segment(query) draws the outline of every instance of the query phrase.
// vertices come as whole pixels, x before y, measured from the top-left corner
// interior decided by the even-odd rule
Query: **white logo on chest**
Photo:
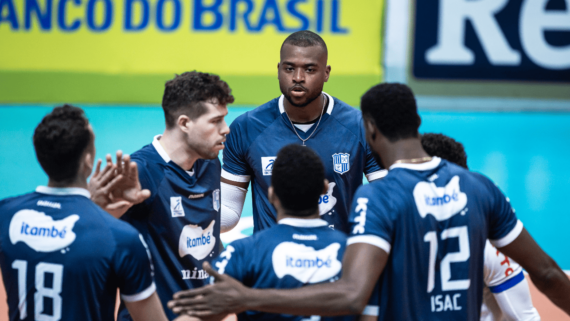
[[[337,258],[340,247],[340,243],[334,243],[321,250],[316,250],[312,247],[305,246],[305,245],[292,242],[283,242],[276,247],[273,252],[272,260],[274,271],[278,278],[282,278],[286,275],[290,275],[302,283],[319,283],[330,279],[336,276],[341,270],[342,264]]]
[[[61,220],[55,221],[49,216],[42,212],[28,209],[24,209],[17,212],[13,217],[10,223],[9,232],[9,236],[13,245],[20,241],[24,242],[31,248],[38,252],[51,252],[59,250],[69,246],[76,239],[76,235],[72,230],[76,222],[80,217],[76,214],[71,215]]]
[[[201,260],[208,256],[213,249],[216,243],[216,238],[214,235],[214,229],[215,221],[214,219],[204,231],[200,226],[194,225],[186,225],[183,229],[179,239],[179,254],[181,258],[189,254],[197,260]]]
[[[413,191],[413,194],[419,214],[423,218],[430,214],[438,221],[442,221],[450,218],[461,211],[467,205],[467,198],[466,194],[460,191],[459,180],[459,176],[454,176],[445,187],[437,187],[434,183],[420,182],[416,185]]]
[[[326,214],[332,210],[336,204],[337,203],[337,199],[333,196],[334,187],[336,186],[336,182],[330,182],[328,186],[328,188],[327,193],[320,196],[319,199],[319,211],[320,215],[322,215]]]

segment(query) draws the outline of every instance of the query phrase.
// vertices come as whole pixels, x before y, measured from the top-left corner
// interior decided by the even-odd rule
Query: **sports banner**
[[[276,77],[279,49],[284,39],[292,32],[307,29],[317,32],[325,39],[329,50],[329,63],[332,67],[331,82],[324,88],[352,103],[357,103],[359,95],[381,79],[381,27],[383,7],[383,0],[352,1],[348,0],[0,0],[0,101],[57,101],[68,100],[94,102],[159,102],[164,82],[176,73],[193,70],[217,73],[231,84],[238,103],[257,104],[279,94]],[[25,85],[34,84],[34,90],[27,89]]]
[[[484,100],[475,101],[481,108],[506,109],[510,106],[516,109],[570,109],[570,0],[388,0],[386,55],[387,80],[407,82],[417,94],[427,97],[501,98],[505,104]]]

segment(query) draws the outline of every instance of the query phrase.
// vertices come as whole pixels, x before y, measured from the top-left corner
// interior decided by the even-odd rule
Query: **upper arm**
[[[151,296],[143,300],[131,302],[125,301],[125,304],[130,314],[134,321],[166,321],[167,319],[160,301],[158,296],[155,291]]]
[[[508,198],[501,192],[497,186],[484,176],[484,178],[489,189],[488,190],[491,202],[490,201],[489,218],[489,232],[488,237],[492,244],[497,247],[502,247],[513,241],[520,233],[523,227],[522,223],[517,218]]]
[[[360,314],[369,301],[376,284],[387,262],[389,255],[386,251],[376,246],[366,243],[354,243],[347,247],[343,260],[343,268],[341,281],[348,285],[349,293],[352,301],[357,302]]]
[[[359,188],[355,195],[351,210],[349,221],[351,225],[350,235],[347,242],[348,246],[343,261],[343,279],[355,285],[358,290],[359,295],[358,299],[364,308],[387,262],[391,248],[393,223],[389,215],[388,205],[384,202],[382,197],[368,197],[377,190],[371,191],[370,186]]]
[[[234,121],[230,127],[230,132],[226,137],[225,147],[223,151],[223,160],[222,177],[230,181],[245,183],[249,182],[251,175],[253,174],[251,169],[247,162],[246,154],[249,147],[245,139],[246,132],[238,121]]]
[[[150,252],[141,234],[129,231],[124,235],[120,235],[113,263],[117,277],[122,299],[126,302],[134,302],[144,300],[157,291],[153,280],[154,274],[154,267],[151,260]]]

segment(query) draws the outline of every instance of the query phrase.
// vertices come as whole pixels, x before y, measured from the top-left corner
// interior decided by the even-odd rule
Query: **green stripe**
[[[61,103],[65,102],[74,103],[100,103],[104,104],[117,103],[150,104],[160,104],[165,82],[175,76],[166,74],[152,75],[118,75],[63,72],[19,72],[0,71],[0,103]],[[219,75],[229,84],[236,99],[235,104],[248,105],[259,105],[280,95],[279,86],[277,76],[245,76]],[[359,105],[360,96],[370,87],[380,82],[381,75],[331,75],[329,82],[325,84],[324,90],[351,105]]]

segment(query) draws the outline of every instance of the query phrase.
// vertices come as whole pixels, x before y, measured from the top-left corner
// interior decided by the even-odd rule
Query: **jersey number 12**
[[[468,260],[470,256],[469,240],[467,226],[463,226],[459,227],[449,228],[441,231],[441,239],[458,238],[459,242],[459,252],[447,253],[441,261],[440,266],[442,291],[465,290],[469,288],[470,284],[470,280],[451,280],[451,263],[464,262]],[[428,277],[427,292],[430,293],[433,291],[435,284],[435,266],[438,247],[438,241],[436,231],[432,231],[425,234],[424,241],[429,243],[430,248],[429,261]]]
[[[35,284],[36,292],[34,296],[35,320],[42,321],[56,321],[61,319],[62,299],[60,295],[62,288],[63,265],[41,262],[35,266]],[[18,271],[18,286],[20,319],[24,320],[27,316],[27,304],[26,300],[27,294],[27,287],[26,283],[28,262],[23,260],[15,260],[11,266]],[[51,315],[44,314],[44,298],[51,298],[53,306]],[[53,277],[52,288],[45,287],[45,273],[52,273]]]

